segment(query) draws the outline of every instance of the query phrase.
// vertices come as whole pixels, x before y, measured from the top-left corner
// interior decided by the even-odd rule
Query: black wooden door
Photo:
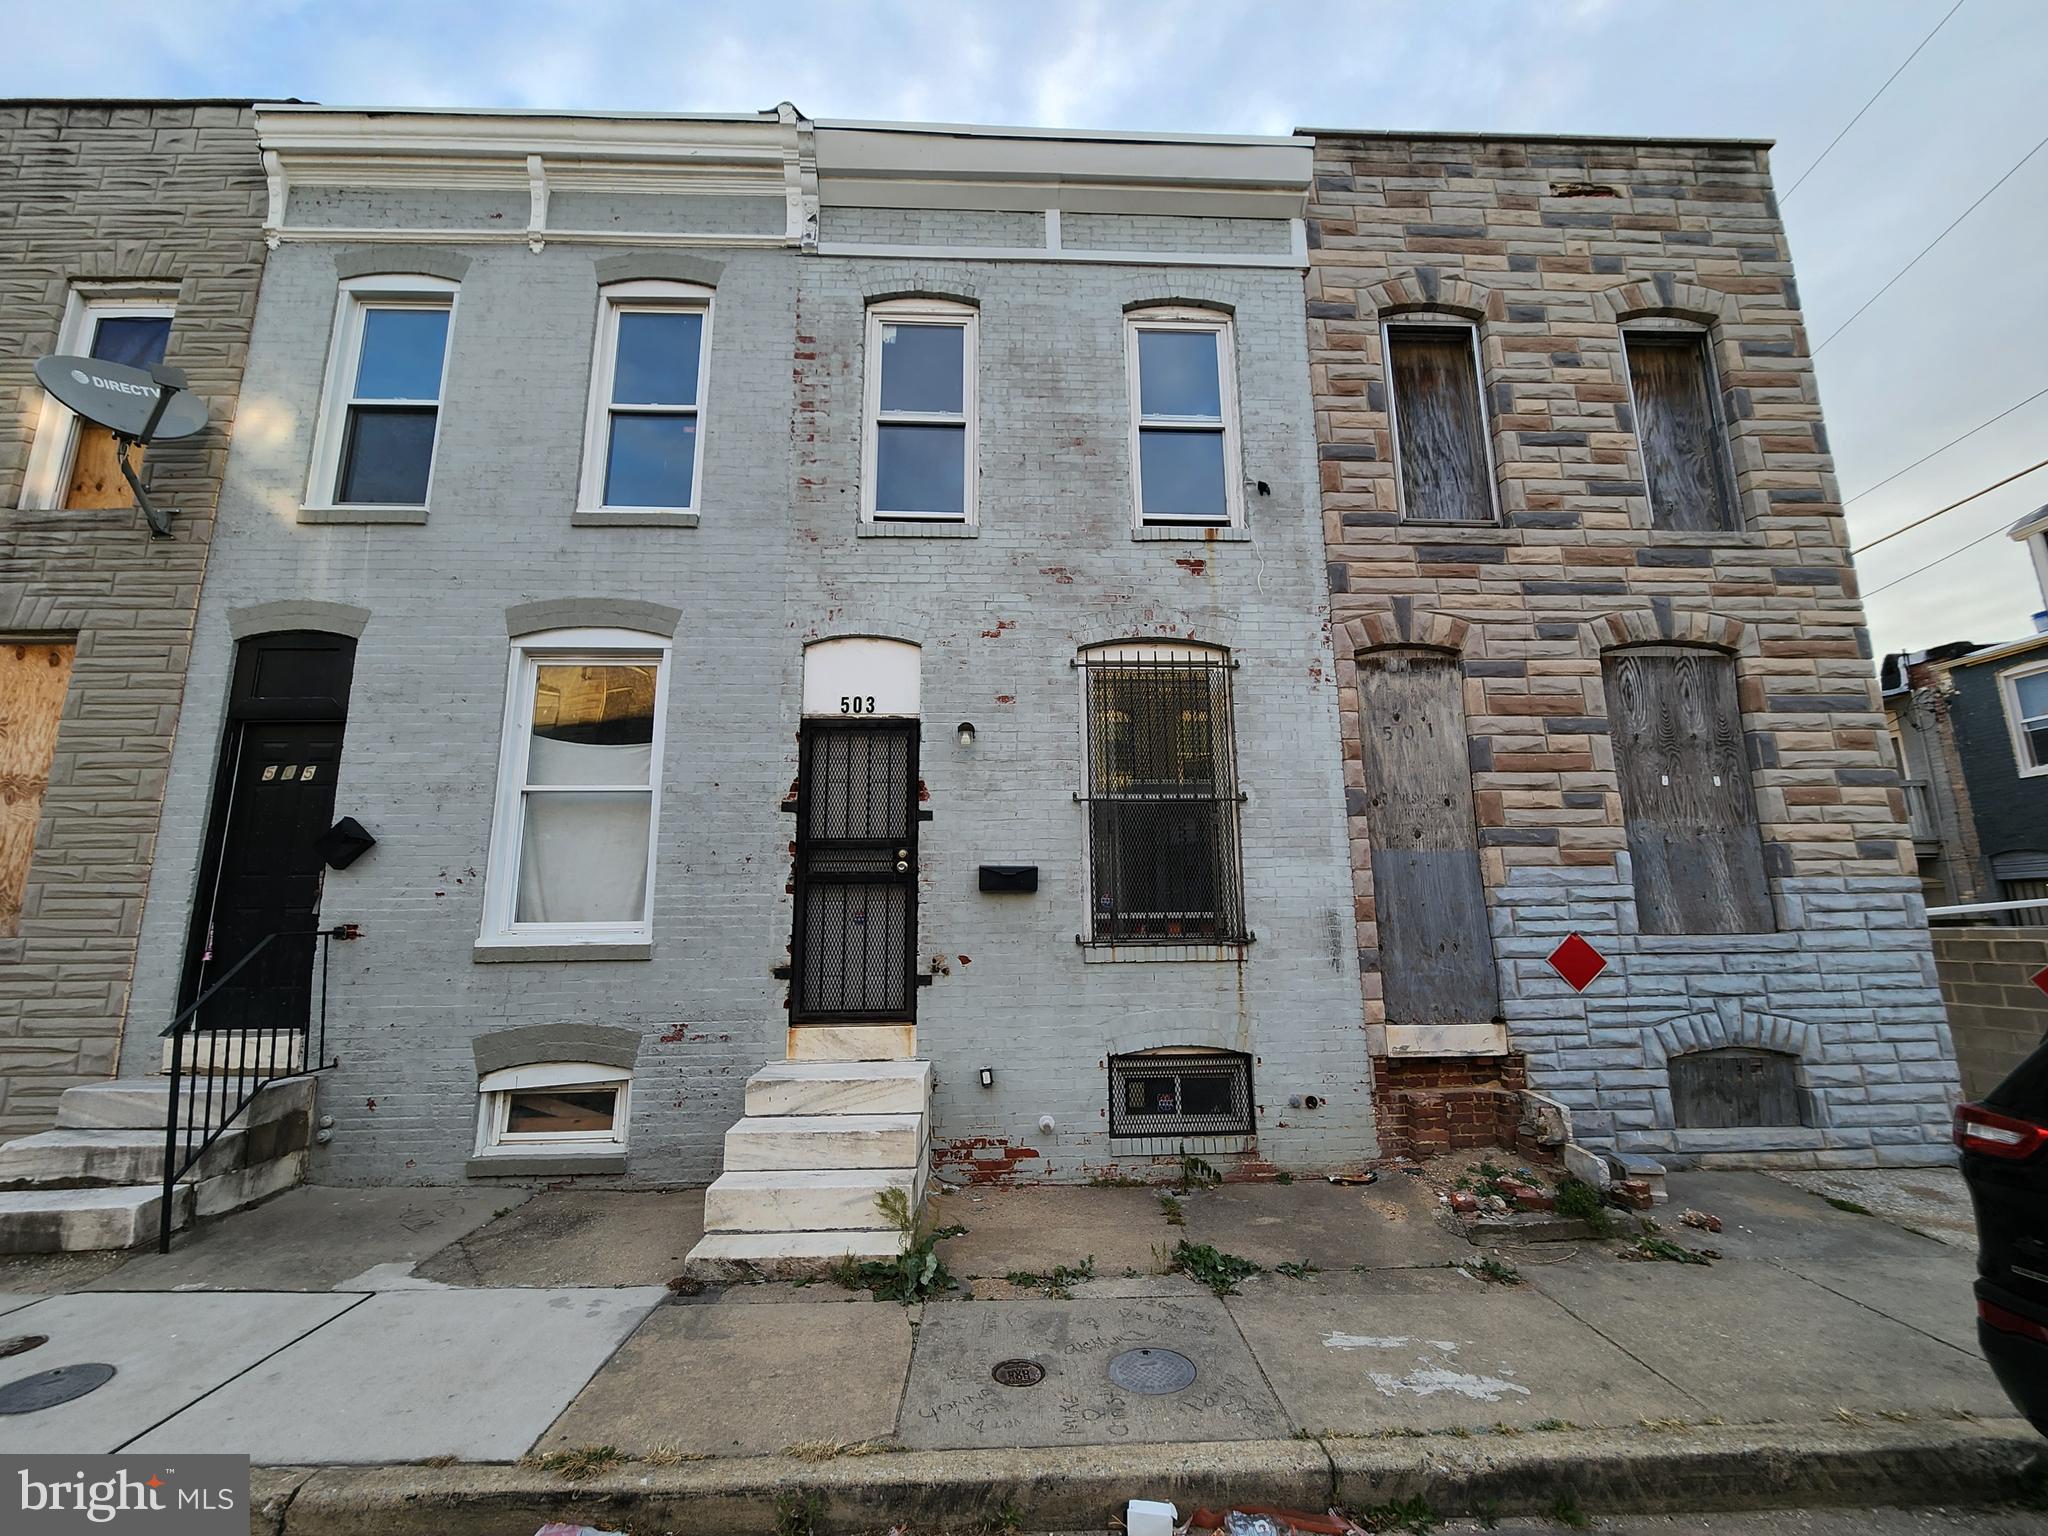
[[[811,719],[804,722],[800,749],[791,1011],[793,1022],[913,1021],[915,988],[918,785],[918,723]]]

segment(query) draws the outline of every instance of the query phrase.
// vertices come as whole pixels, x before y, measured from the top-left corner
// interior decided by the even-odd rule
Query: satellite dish
[[[88,357],[52,354],[35,362],[35,377],[53,397],[83,418],[110,429],[118,446],[116,460],[155,536],[170,535],[169,513],[154,506],[135,474],[126,449],[131,445],[192,436],[207,426],[205,403],[186,391],[183,371],[158,364],[147,369]]]
[[[84,418],[109,428],[118,435],[144,442],[188,437],[204,429],[208,421],[204,402],[183,390],[183,374],[174,368],[153,370],[81,356],[53,355],[38,360],[33,369],[38,380],[57,400]],[[160,419],[151,423],[165,397]]]

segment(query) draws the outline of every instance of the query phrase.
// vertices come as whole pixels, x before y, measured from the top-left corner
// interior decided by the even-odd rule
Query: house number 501
[[[872,714],[876,712],[876,701],[874,696],[859,696],[841,696],[839,701],[841,714]]]

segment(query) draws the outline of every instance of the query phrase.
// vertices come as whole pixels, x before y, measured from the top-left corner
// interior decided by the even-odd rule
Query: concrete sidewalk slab
[[[1671,1202],[1652,1213],[1669,1236],[1692,1247],[1711,1247],[1733,1259],[1762,1259],[1785,1263],[1803,1260],[1860,1264],[1879,1257],[1911,1259],[1944,1252],[1942,1244],[1869,1216],[1838,1211],[1821,1198],[1760,1172],[1680,1172],[1667,1176]],[[1720,1216],[1724,1229],[1719,1235],[1681,1227],[1680,1216],[1687,1207]]]
[[[1044,1273],[1060,1265],[1075,1266],[1092,1255],[1098,1275],[1113,1277],[1132,1269],[1142,1276],[1161,1269],[1153,1249],[1162,1242],[1169,1246],[1182,1229],[1167,1226],[1158,1192],[1152,1188],[1047,1186],[1021,1187],[971,1186],[930,1202],[930,1217],[937,1225],[964,1225],[967,1234],[942,1242],[936,1251],[956,1276],[1000,1277],[1014,1271]]]
[[[76,1294],[49,1298],[18,1314],[12,1327],[49,1336],[49,1342],[30,1353],[0,1364],[0,1379],[11,1381],[61,1366],[95,1362],[113,1365],[117,1374],[103,1386],[73,1401],[29,1414],[0,1417],[0,1451],[110,1453],[282,1349],[345,1314],[360,1301],[352,1296],[268,1294]],[[208,1443],[193,1450],[229,1450],[233,1447]]]
[[[1973,1206],[1958,1166],[1900,1169],[1774,1170],[1769,1177],[1814,1194],[1860,1205],[1877,1217],[1973,1254],[1977,1251],[1977,1236]]]
[[[464,1287],[618,1287],[662,1285],[683,1272],[685,1258],[702,1234],[704,1192],[695,1189],[672,1191],[545,1191],[419,1264],[414,1272],[421,1278]]]
[[[1602,1255],[1528,1273],[1528,1280],[1570,1312],[1732,1423],[1828,1419],[1838,1409],[1934,1413],[1964,1410],[1987,1416],[2009,1415],[2012,1409],[1982,1360],[1769,1263],[1728,1259],[1706,1267],[1665,1263],[1623,1263]]]
[[[1194,1300],[960,1302],[927,1307],[919,1327],[898,1437],[912,1448],[1067,1446],[1151,1441],[1176,1443],[1285,1437],[1292,1429],[1224,1307],[1213,1298]],[[1195,1383],[1172,1395],[1144,1396],[1117,1388],[1106,1374],[1111,1359],[1123,1351],[1147,1347],[1175,1350],[1195,1362]],[[999,1361],[1029,1359],[1044,1368],[1043,1381],[1031,1386],[999,1385],[990,1374]]]
[[[1525,1285],[1505,1288],[1441,1270],[1370,1273],[1269,1284],[1225,1302],[1292,1420],[1310,1433],[1371,1434],[1386,1430],[1480,1429],[1498,1422],[1521,1426],[1559,1419],[1579,1425],[1629,1425],[1644,1417],[1700,1415],[1700,1404],[1612,1344],[1574,1322],[1557,1304]]]
[[[871,1302],[850,1307],[725,1305],[663,1307],[652,1314],[582,1391],[540,1442],[543,1449],[612,1445],[632,1456],[665,1446],[691,1455],[769,1456],[801,1442],[857,1443],[893,1435],[913,1345],[907,1308]]]
[[[407,1266],[490,1220],[493,1213],[527,1198],[526,1191],[421,1187],[362,1189],[302,1185],[252,1208],[205,1222],[175,1240],[171,1254],[139,1253],[125,1266],[85,1287],[91,1290],[193,1290],[316,1291],[375,1288],[350,1285],[374,1266]]]
[[[1971,1356],[1979,1354],[1976,1302],[1973,1286],[1976,1275],[1975,1258],[1955,1248],[1930,1246],[1927,1254],[1913,1257],[1875,1257],[1848,1262],[1826,1262],[1798,1259],[1788,1260],[1781,1266],[1815,1284],[1946,1343]]]
[[[1187,1227],[1172,1234],[1272,1267],[1282,1262],[1309,1263],[1322,1269],[1438,1266],[1472,1256],[1471,1247],[1459,1233],[1438,1222],[1436,1194],[1422,1178],[1389,1171],[1371,1186],[1339,1186],[1307,1177],[1290,1185],[1262,1184],[1224,1185],[1184,1196]]]
[[[46,1298],[36,1294],[0,1294],[0,1316],[34,1304]]]
[[[448,1455],[471,1461],[511,1461],[523,1454],[666,1293],[645,1288],[613,1291],[396,1291],[373,1295],[336,1321],[160,1425],[129,1448],[150,1453],[234,1452],[268,1465],[394,1462]],[[218,1298],[229,1306],[246,1305],[250,1296]]]

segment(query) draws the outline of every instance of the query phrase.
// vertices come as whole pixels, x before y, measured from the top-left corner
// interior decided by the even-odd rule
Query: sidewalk
[[[689,1509],[703,1530],[775,1530],[777,1491],[801,1482],[820,1498],[820,1528],[859,1529],[938,1510],[1097,1520],[1128,1495],[1376,1503],[1417,1479],[1449,1508],[1479,1485],[1537,1490],[1564,1479],[1583,1502],[1670,1508],[1779,1501],[1993,1497],[2042,1443],[2017,1423],[1975,1348],[1971,1250],[1953,1173],[1915,1170],[1898,1208],[1933,1213],[1920,1233],[1761,1174],[1674,1174],[1661,1235],[1722,1254],[1711,1265],[1617,1261],[1618,1241],[1474,1249],[1421,1178],[1389,1172],[1373,1187],[1234,1185],[1182,1195],[1183,1227],[1150,1188],[966,1189],[935,1199],[937,1221],[969,1229],[940,1247],[962,1290],[908,1309],[830,1284],[760,1284],[675,1296],[666,1287],[696,1237],[699,1194],[301,1189],[154,1253],[84,1274],[73,1261],[10,1260],[1,1269],[0,1335],[47,1334],[49,1343],[0,1364],[0,1380],[85,1360],[118,1367],[109,1385],[63,1406],[0,1420],[0,1450],[248,1452],[278,1501],[273,1530],[515,1531],[528,1513],[623,1526],[634,1510]],[[1182,1238],[1263,1266],[1221,1298],[1159,1261]],[[1184,1356],[1195,1380],[1161,1396],[1118,1388],[1111,1359],[1137,1348]],[[1025,1287],[1007,1279],[1092,1260],[1094,1277]],[[1010,1359],[1041,1367],[1036,1385],[1001,1385],[990,1371]],[[1679,1226],[1686,1206],[1720,1216],[1718,1236]],[[1514,1285],[1477,1277],[1483,1255],[1520,1274]]]

